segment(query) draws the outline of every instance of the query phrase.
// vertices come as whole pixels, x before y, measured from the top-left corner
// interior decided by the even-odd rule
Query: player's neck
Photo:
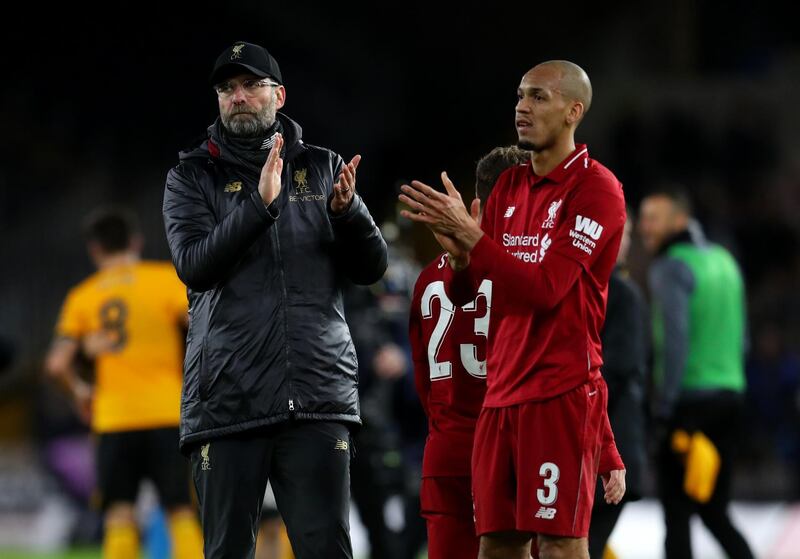
[[[573,136],[568,136],[563,140],[558,142],[551,147],[541,151],[533,151],[531,157],[533,170],[536,175],[542,177],[548,174],[571,153],[575,150],[575,144]]]
[[[101,270],[105,270],[121,266],[131,265],[139,261],[139,255],[134,252],[124,252],[105,256],[98,261],[98,268]]]

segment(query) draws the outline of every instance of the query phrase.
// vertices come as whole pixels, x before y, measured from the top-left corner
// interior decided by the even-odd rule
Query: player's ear
[[[584,106],[582,102],[578,101],[573,101],[570,106],[566,119],[568,124],[573,125],[578,123],[582,119],[584,112]]]

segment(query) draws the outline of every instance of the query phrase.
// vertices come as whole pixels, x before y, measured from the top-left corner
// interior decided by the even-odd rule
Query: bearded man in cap
[[[355,187],[360,155],[346,163],[333,151],[303,143],[301,126],[279,111],[286,102],[286,91],[277,61],[261,46],[239,41],[219,55],[210,78],[217,95],[220,117],[208,128],[208,138],[198,147],[180,154],[180,163],[168,173],[163,208],[166,231],[176,270],[188,288],[190,312],[181,409],[180,447],[190,458],[201,511],[206,559],[253,557],[259,514],[266,484],[270,481],[297,558],[350,558],[349,509],[350,429],[360,423],[355,352],[343,311],[341,287],[348,281],[368,285],[383,276],[387,263],[387,246]]]

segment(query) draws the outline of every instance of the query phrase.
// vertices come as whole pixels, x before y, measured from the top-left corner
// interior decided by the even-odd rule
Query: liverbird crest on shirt
[[[548,217],[542,224],[542,228],[547,229],[553,229],[556,215],[562,204],[562,199],[560,199],[551,203],[548,209]]]

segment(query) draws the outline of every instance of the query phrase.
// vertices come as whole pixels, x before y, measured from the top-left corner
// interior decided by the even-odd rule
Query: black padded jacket
[[[387,266],[387,246],[361,197],[356,194],[348,210],[333,216],[329,205],[333,187],[344,160],[332,151],[302,143],[300,126],[279,112],[284,138],[282,189],[277,199],[267,209],[257,190],[260,169],[241,158],[212,136],[196,149],[180,153],[180,163],[168,172],[163,204],[163,214],[168,241],[178,275],[188,287],[190,313],[181,404],[180,447],[186,453],[195,443],[297,418],[359,423],[357,359],[343,310],[342,287],[347,280],[366,285],[380,279]]]

